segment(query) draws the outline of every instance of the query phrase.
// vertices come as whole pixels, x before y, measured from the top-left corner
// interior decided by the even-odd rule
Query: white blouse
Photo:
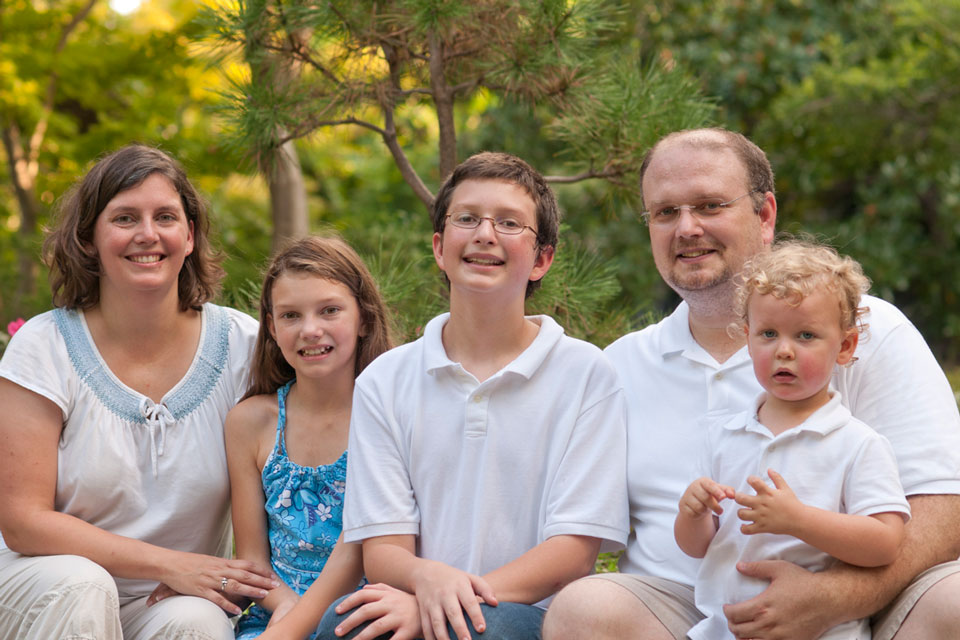
[[[244,313],[207,303],[203,308],[199,348],[187,373],[158,403],[126,386],[109,370],[94,343],[82,312],[58,309],[31,318],[12,338],[0,362],[0,375],[54,402],[63,411],[64,421],[59,447],[55,508],[108,531],[166,548],[227,557],[231,553],[230,496],[223,436],[224,417],[246,390],[248,367],[256,337],[257,322]],[[121,603],[151,593],[156,581],[117,579]]]

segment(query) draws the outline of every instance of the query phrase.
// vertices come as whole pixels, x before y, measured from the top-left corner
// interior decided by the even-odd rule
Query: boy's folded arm
[[[469,636],[464,614],[469,618],[476,629],[482,632],[486,627],[477,597],[489,604],[496,605],[497,601],[491,588],[484,579],[438,561],[419,558],[415,555],[415,537],[411,535],[394,535],[366,539],[363,545],[364,565],[368,580],[372,582],[382,582],[414,594],[417,599],[423,629],[431,629],[436,640],[449,640],[446,626],[448,621],[458,638]]]
[[[416,556],[416,535],[386,535],[365,539],[362,543],[362,552],[364,572],[369,583],[383,583],[408,592],[414,593],[411,577],[415,569],[422,560]]]
[[[576,535],[556,535],[537,545],[516,559],[484,576],[499,600],[528,604],[534,604],[554,594],[567,584],[590,573],[594,567],[601,543],[599,538]]]

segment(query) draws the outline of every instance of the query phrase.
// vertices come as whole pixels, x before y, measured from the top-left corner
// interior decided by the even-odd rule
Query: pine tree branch
[[[261,45],[264,49],[284,55],[288,55],[312,67],[337,86],[341,86],[343,82],[335,73],[308,53],[301,40],[291,38],[291,46],[280,46],[268,43],[264,43]]]
[[[393,109],[384,105],[385,129],[381,135],[392,155],[401,175],[417,196],[424,204],[428,210],[432,208],[435,199],[433,195],[423,182],[410,162],[399,143],[395,127]]]
[[[608,167],[599,171],[592,169],[574,175],[566,176],[544,176],[545,182],[557,184],[570,184],[590,179],[597,178],[609,179],[616,178],[622,175],[622,171]]]
[[[400,65],[396,50],[387,41],[381,41],[381,49],[388,64],[390,76],[390,85],[382,90],[378,98],[384,115],[384,128],[381,135],[404,179],[420,200],[424,203],[428,210],[432,208],[434,197],[418,175],[399,143],[395,125],[394,112],[395,96],[400,90]]]

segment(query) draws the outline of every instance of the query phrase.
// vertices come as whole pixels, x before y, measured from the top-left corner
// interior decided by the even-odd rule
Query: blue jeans
[[[542,622],[545,611],[536,606],[509,602],[504,602],[495,607],[481,603],[480,605],[487,629],[482,633],[475,631],[469,619],[465,618],[472,640],[540,640]],[[352,610],[339,616],[335,611],[335,607],[348,596],[344,596],[332,604],[325,613],[317,629],[316,638],[335,639],[334,629],[351,614]],[[353,638],[369,624],[364,622],[342,638]],[[377,640],[388,640],[393,634],[385,634],[378,637]],[[452,627],[448,623],[448,632],[451,638],[455,638]]]

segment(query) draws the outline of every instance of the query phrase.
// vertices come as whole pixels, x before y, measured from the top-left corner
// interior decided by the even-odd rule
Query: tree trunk
[[[19,271],[17,288],[11,301],[9,310],[16,314],[21,312],[23,302],[36,294],[37,263],[33,248],[36,234],[39,208],[33,194],[35,177],[30,174],[20,141],[19,130],[15,125],[4,126],[2,130],[2,138],[7,157],[10,176],[16,195],[20,211],[20,225],[17,233],[19,241],[16,248]]]
[[[291,240],[302,238],[309,233],[309,223],[306,190],[297,152],[293,141],[287,141],[273,153],[262,170],[268,181],[270,194],[271,209],[274,228],[272,246],[272,253],[276,253]]]

